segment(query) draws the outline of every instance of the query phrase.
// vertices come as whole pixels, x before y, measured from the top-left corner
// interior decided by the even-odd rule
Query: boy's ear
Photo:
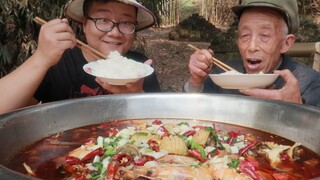
[[[82,20],[82,28],[84,33],[86,33],[85,24],[86,26],[87,21],[86,17],[85,19],[84,17]]]

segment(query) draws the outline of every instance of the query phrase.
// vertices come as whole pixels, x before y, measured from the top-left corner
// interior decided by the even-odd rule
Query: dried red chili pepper
[[[72,156],[67,156],[66,158],[66,162],[65,160],[66,164],[70,165],[74,165],[81,164],[82,163],[80,159],[76,157]]]
[[[136,160],[135,159],[134,164],[136,166],[143,166],[146,162],[146,161],[140,158]]]
[[[107,137],[111,137],[116,135],[118,132],[118,130],[113,128],[111,128],[107,130]]]
[[[284,152],[280,153],[280,158],[283,162],[284,161],[289,159],[289,156],[285,150]]]
[[[153,139],[151,139],[146,143],[148,144],[150,149],[156,152],[159,152],[160,150],[160,148],[158,142]]]
[[[250,144],[240,149],[239,148],[239,153],[242,155],[243,154],[250,149],[256,145],[256,142],[250,141]]]
[[[84,157],[81,161],[84,163],[86,163],[90,160],[94,158],[96,155],[100,156],[104,155],[104,151],[101,147],[99,148],[98,148],[91,152],[85,156]]]
[[[240,161],[239,167],[239,171],[250,176],[252,179],[257,180],[262,180],[264,179],[261,175],[256,172],[256,166],[258,166],[257,162],[253,161],[243,160],[244,161]]]
[[[86,178],[87,180],[86,175],[82,174],[84,175],[82,175],[78,177],[76,177],[76,180],[86,180]]]
[[[157,119],[153,121],[152,124],[155,125],[161,125],[162,123],[163,122]]]
[[[113,156],[112,160],[118,163],[118,165],[122,166],[126,166],[130,165],[133,161],[133,157],[129,155],[125,154],[115,154],[117,155]]]
[[[109,180],[113,180],[116,172],[117,172],[118,168],[118,165],[116,163],[112,162],[111,161],[108,165],[107,170],[107,175],[106,179]]]
[[[142,157],[134,161],[134,165],[139,166],[143,166],[146,162],[150,161],[154,161],[156,159],[152,156],[146,155],[142,155]]]
[[[190,131],[186,131],[183,135],[188,137],[189,136],[193,135],[197,132],[194,130],[188,130]]]
[[[193,150],[192,150],[188,152],[188,156],[191,157],[195,158],[201,162],[203,163],[207,161],[207,159],[203,158],[201,155],[200,151],[199,151],[195,149]]]
[[[162,135],[161,134],[161,139],[165,137],[169,137],[170,135],[170,134],[164,126],[160,126],[157,131],[160,131]]]
[[[231,131],[227,133],[229,136],[228,142],[226,142],[230,145],[232,145],[233,140],[235,139],[239,136],[240,132],[237,132]]]
[[[195,128],[204,129],[205,127],[206,126],[201,126],[199,125],[197,126],[192,126],[192,128],[197,129]]]
[[[152,156],[148,155],[141,155],[143,156],[141,157],[147,161],[153,161],[156,159]]]

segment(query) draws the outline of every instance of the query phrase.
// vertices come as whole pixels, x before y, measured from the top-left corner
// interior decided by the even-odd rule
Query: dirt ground
[[[187,42],[173,41],[168,39],[168,33],[172,30],[169,28],[164,29],[150,29],[142,31],[139,36],[144,38],[146,42],[142,49],[142,46],[136,47],[139,50],[144,52],[147,56],[153,60],[153,66],[158,77],[159,81],[162,91],[167,92],[181,92],[184,84],[187,80],[189,76],[188,64],[190,55],[195,51],[186,45],[190,43],[199,48],[208,48],[210,43],[204,42]]]

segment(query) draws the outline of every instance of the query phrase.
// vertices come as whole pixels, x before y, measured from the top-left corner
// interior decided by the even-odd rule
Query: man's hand
[[[288,70],[283,70],[279,71],[276,71],[273,73],[278,74],[284,79],[285,84],[284,85],[281,89],[254,89],[240,90],[240,92],[246,95],[260,98],[276,100],[294,103],[297,103],[302,104],[302,100],[299,85],[297,80],[292,73]]]
[[[212,65],[211,61],[212,55],[209,51],[209,50],[202,49],[197,51],[193,54],[191,56],[189,62],[189,70],[191,75],[189,79],[189,83],[196,84],[203,84],[203,83],[205,79],[211,71],[212,67]]]
[[[74,33],[72,29],[69,25],[67,19],[54,19],[45,24],[41,27],[38,42],[38,47],[35,53],[36,57],[37,55],[41,61],[42,66],[48,68],[58,63],[62,55],[66,49],[73,48],[76,44],[76,39]]]

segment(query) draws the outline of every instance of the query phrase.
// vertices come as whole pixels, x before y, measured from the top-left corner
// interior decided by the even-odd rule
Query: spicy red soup
[[[41,140],[24,149],[14,157],[8,167],[16,171],[44,179],[64,179],[68,178],[81,179],[173,179],[251,179],[308,179],[320,177],[320,156],[304,147],[299,143],[295,143],[284,138],[261,131],[249,128],[216,122],[195,120],[149,119],[147,120],[125,120],[87,126],[66,131]]]

